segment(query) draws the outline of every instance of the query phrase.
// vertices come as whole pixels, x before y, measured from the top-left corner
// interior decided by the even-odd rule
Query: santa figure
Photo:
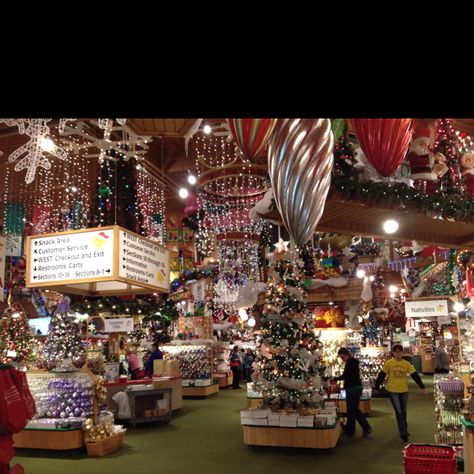
[[[432,143],[434,136],[434,129],[428,126],[419,124],[415,129],[410,147],[406,157],[411,169],[410,179],[414,180],[414,186],[416,189],[423,190],[428,193],[434,192],[438,179],[437,174],[433,171],[434,161],[434,157],[432,153]]]
[[[460,161],[462,168],[462,174],[464,181],[466,189],[466,194],[470,199],[474,199],[474,153],[470,151],[465,153],[461,157]]]

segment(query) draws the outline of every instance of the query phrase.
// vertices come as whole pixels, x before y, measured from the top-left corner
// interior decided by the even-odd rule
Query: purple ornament
[[[81,413],[80,409],[79,408],[75,408],[74,410],[74,414],[75,416],[79,416]]]
[[[65,418],[66,416],[66,414],[63,410],[62,412],[61,410],[60,415],[61,418]]]

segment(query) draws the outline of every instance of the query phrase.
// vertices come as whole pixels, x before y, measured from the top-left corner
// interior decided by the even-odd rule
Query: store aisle
[[[246,404],[245,391],[224,390],[216,397],[206,400],[186,400],[180,413],[174,416],[170,425],[130,429],[127,433],[125,448],[114,454],[103,458],[90,458],[81,454],[69,455],[22,450],[16,458],[25,468],[27,474],[72,474],[76,473],[99,474],[109,473],[120,474],[176,474],[189,472],[239,474],[243,472],[262,474],[289,474],[305,472],[317,472],[328,474],[347,472],[354,474],[399,474],[403,472],[402,463],[403,444],[398,435],[392,408],[388,399],[373,399],[370,421],[374,430],[373,437],[366,439],[358,436],[350,440],[342,439],[333,452],[325,452],[269,448],[249,448],[243,444],[239,413]],[[409,420],[410,442],[434,442],[435,423],[433,399],[425,397],[410,379]],[[432,377],[424,377],[424,381],[432,394]]]

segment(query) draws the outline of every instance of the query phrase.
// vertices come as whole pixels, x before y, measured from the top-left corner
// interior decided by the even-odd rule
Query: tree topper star
[[[281,238],[280,238],[278,243],[274,244],[275,248],[275,252],[278,253],[284,252],[288,251],[288,246],[290,242],[289,241],[285,241]]]

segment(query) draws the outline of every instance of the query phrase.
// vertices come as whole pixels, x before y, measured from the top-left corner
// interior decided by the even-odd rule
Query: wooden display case
[[[207,386],[195,386],[183,387],[183,398],[191,398],[195,397],[204,398],[217,395],[219,392],[219,383],[214,383]]]
[[[14,447],[17,448],[42,449],[55,450],[69,450],[82,448],[84,445],[84,438],[82,429],[56,429],[52,430],[42,429],[26,429],[13,435]]]
[[[275,427],[255,426],[243,425],[244,443],[250,446],[263,446],[284,447],[301,448],[324,449],[330,449],[336,446],[342,432],[341,427],[338,421],[335,426],[331,428],[323,428],[319,429],[313,428],[289,428]]]
[[[359,408],[363,414],[369,416],[369,415],[371,411],[371,400],[369,399],[367,400],[360,400],[359,404]],[[337,400],[339,412],[343,414],[347,414],[347,409],[346,400],[340,399],[338,400]]]

